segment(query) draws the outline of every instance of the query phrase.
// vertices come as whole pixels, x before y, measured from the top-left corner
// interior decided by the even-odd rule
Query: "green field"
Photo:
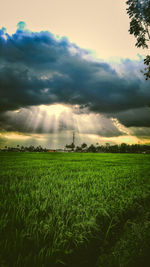
[[[134,154],[103,154],[81,153],[18,153],[0,152],[0,207],[1,211],[0,226],[0,267],[54,267],[58,266],[77,267],[118,267],[149,266],[150,262],[150,155]]]

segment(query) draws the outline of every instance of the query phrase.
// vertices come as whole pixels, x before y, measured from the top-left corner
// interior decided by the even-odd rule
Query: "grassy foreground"
[[[134,154],[118,154],[42,153],[13,153],[0,153],[0,212],[1,216],[0,221],[0,266],[5,267],[54,267],[58,266],[77,267],[118,267],[149,266],[150,258],[150,155]]]

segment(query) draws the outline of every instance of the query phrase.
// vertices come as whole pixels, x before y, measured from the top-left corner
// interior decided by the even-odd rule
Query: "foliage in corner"
[[[130,19],[131,19],[130,24],[130,28],[129,30],[130,34],[133,34],[137,40],[136,44],[134,45],[138,47],[138,48],[141,47],[144,49],[148,49],[149,48],[150,36],[150,0],[130,0],[126,1],[126,3],[128,6],[128,8],[126,9]],[[144,69],[144,74],[147,81],[150,77],[150,55],[147,55],[145,59],[144,58],[144,63],[146,67]]]

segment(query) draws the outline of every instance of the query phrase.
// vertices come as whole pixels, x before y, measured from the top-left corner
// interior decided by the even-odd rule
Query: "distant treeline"
[[[91,144],[89,147],[86,143],[84,143],[80,146],[75,146],[74,144],[68,145],[66,145],[64,149],[50,149],[44,148],[41,146],[34,147],[33,145],[26,147],[28,146],[21,146],[17,145],[16,147],[11,147],[5,146],[5,148],[1,149],[0,150],[0,151],[7,152],[64,152],[81,152],[88,153],[86,152],[101,153],[143,153],[147,154],[150,153],[150,145],[146,145],[134,144],[130,145],[125,143],[123,143],[119,145],[111,145],[108,143],[107,143],[104,145],[99,145],[98,143],[95,145]]]
[[[111,145],[108,143],[107,142],[105,146],[103,145],[94,145],[92,144],[88,147],[86,143],[84,143],[79,147],[78,145],[75,149],[76,152],[86,152],[103,153],[150,153],[150,145],[143,145],[135,144],[129,145],[125,143],[123,143],[120,145]]]

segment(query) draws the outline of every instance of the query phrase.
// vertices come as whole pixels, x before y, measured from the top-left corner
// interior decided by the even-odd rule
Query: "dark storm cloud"
[[[141,127],[139,126],[146,127],[150,127],[150,108],[148,107],[143,107],[145,108],[131,109],[124,111],[116,113],[117,114],[113,113],[112,115],[118,118],[119,121],[124,125],[128,127],[133,127],[131,126],[137,127]],[[111,117],[111,114],[110,115]]]
[[[133,120],[128,120],[129,115],[128,110],[140,109],[146,107],[150,102],[150,81],[146,82],[131,70],[129,74],[124,75],[119,75],[117,71],[110,66],[109,64],[92,60],[86,50],[81,49],[74,44],[71,44],[66,37],[59,39],[54,37],[54,35],[47,31],[38,33],[27,30],[24,22],[19,22],[17,32],[11,36],[7,34],[4,28],[0,30],[0,56],[1,60],[0,71],[0,111],[14,110],[23,107],[34,105],[60,103],[73,104],[77,104],[83,107],[85,106],[90,110],[99,113],[112,114],[116,114],[125,125],[130,126],[137,123],[138,125],[143,124],[143,117],[136,122]],[[128,61],[123,63],[128,66],[130,61]],[[144,123],[147,124],[147,118]],[[120,112],[128,112],[122,114]]]
[[[150,127],[132,127],[130,128],[132,135],[135,135],[140,138],[145,138],[150,139]]]

